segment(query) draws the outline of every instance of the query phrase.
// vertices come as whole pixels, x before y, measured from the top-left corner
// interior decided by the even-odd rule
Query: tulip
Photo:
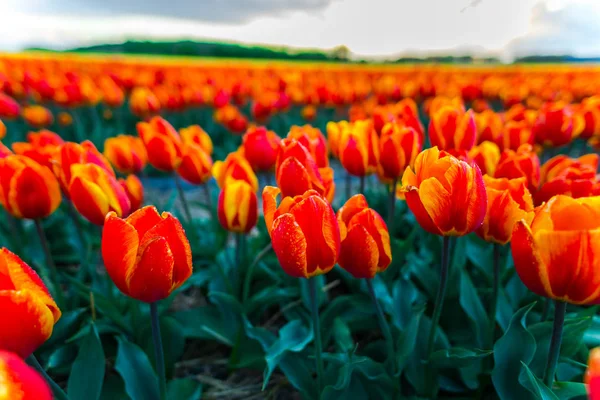
[[[54,173],[57,177],[59,181],[64,194],[69,197],[69,188],[72,178],[72,166],[78,164],[93,164],[102,168],[110,175],[114,177],[115,174],[110,163],[96,148],[91,141],[85,141],[80,144],[69,142],[66,143],[59,148],[52,163]]]
[[[599,156],[596,154],[587,154],[577,159],[573,159],[563,155],[557,156],[547,161],[541,168],[541,185],[539,190],[535,195],[535,200],[536,204],[541,204],[556,195],[561,194],[576,198],[600,195],[600,183],[597,178],[597,173],[599,161]]]
[[[146,166],[148,156],[144,144],[140,138],[127,135],[119,135],[105,140],[104,147],[104,155],[114,167],[118,171],[123,174],[139,174]]]
[[[494,142],[485,141],[470,150],[467,158],[476,163],[484,175],[494,176],[495,171],[500,159],[500,151],[498,147]]]
[[[600,400],[600,348],[594,348],[589,352],[588,368],[585,375],[584,380],[587,387],[587,391],[589,396],[589,400]]]
[[[381,179],[388,182],[397,180],[401,177],[407,167],[413,164],[417,155],[420,151],[421,145],[418,134],[413,128],[407,127],[397,123],[388,123],[383,127],[379,143],[379,166],[378,171]]]
[[[357,121],[341,132],[339,147],[339,158],[344,168],[350,175],[363,177],[376,171],[378,166],[379,152],[378,139],[371,121]]]
[[[311,122],[316,118],[317,114],[317,110],[315,106],[311,105],[307,105],[302,108],[301,113],[303,119],[309,122]]]
[[[230,179],[237,180],[244,180],[252,187],[252,191],[255,192],[258,190],[258,180],[249,163],[245,157],[239,152],[234,152],[229,154],[224,161],[215,161],[212,171],[214,177],[217,182],[218,186],[222,189]]]
[[[263,208],[267,229],[272,240],[273,248],[280,263],[285,272],[293,277],[308,278],[329,272],[337,261],[340,251],[340,231],[334,212],[326,200],[314,190],[308,190],[304,194],[293,197],[284,197],[278,207],[276,199],[281,192],[280,188],[268,186],[263,190]]]
[[[414,129],[417,133],[421,144],[424,143],[424,128],[419,118],[418,107],[414,100],[410,98],[405,98],[399,102],[394,106],[397,118],[405,125]]]
[[[258,127],[256,128],[251,128],[244,134],[242,144],[245,157],[255,171],[271,171],[275,165],[281,139],[274,132],[263,127]]]
[[[19,155],[10,155],[0,159],[0,203],[10,215],[16,218],[22,218],[38,220],[49,216],[57,209],[61,202],[60,187],[57,180],[48,168],[27,157]]]
[[[478,135],[477,143],[481,143],[487,141],[498,144],[502,139],[503,122],[501,116],[492,110],[486,110],[482,112],[474,114]]]
[[[594,136],[600,136],[600,96],[593,96],[582,101],[581,107],[577,112],[583,120],[584,124],[583,129],[580,135],[582,139],[589,139]]]
[[[69,197],[73,204],[80,214],[93,223],[100,226],[104,223],[106,215],[110,212],[114,212],[118,217],[128,215],[131,207],[130,201],[123,187],[104,169],[94,164],[76,164],[71,167],[72,176],[69,188]]]
[[[295,139],[307,149],[317,164],[318,168],[324,168],[329,166],[327,143],[325,138],[320,130],[309,125],[299,126],[293,126],[291,127],[287,137],[293,139]]]
[[[73,117],[67,112],[62,112],[58,113],[57,118],[59,125],[64,126],[64,127],[72,125],[73,121]]]
[[[144,189],[142,184],[140,180],[137,176],[132,174],[125,179],[119,179],[118,181],[124,190],[129,200],[130,204],[130,213],[135,211],[140,208],[144,201]]]
[[[314,190],[321,195],[325,196],[329,201],[333,198],[334,191],[333,178],[333,171],[330,167],[319,169],[313,158],[304,146],[294,139],[290,139],[286,138],[281,142],[276,164],[276,181],[284,197],[292,197],[304,194],[307,190]]]
[[[501,155],[494,177],[499,178],[504,178],[513,179],[522,177],[526,177],[529,191],[534,195],[540,183],[540,162],[538,157],[533,151],[532,146],[525,144],[519,147],[517,151],[509,150],[504,150]]]
[[[119,290],[128,296],[147,303],[152,303],[166,298],[189,278],[192,272],[192,259],[190,245],[180,222],[169,213],[165,212],[160,215],[154,206],[147,206],[122,219],[114,212],[107,213],[102,238],[102,256],[108,274]]]
[[[243,180],[238,180],[230,179],[222,189],[218,199],[217,213],[219,222],[223,228],[231,232],[240,233],[247,233],[256,225],[258,217],[257,202],[257,197],[251,185]]]
[[[524,220],[518,221],[514,229],[511,245],[515,268],[521,280],[530,290],[538,295],[555,300],[555,311],[554,326],[544,380],[548,387],[552,387],[561,343],[562,330],[567,303],[582,305],[600,303],[600,276],[597,272],[600,268],[600,258],[596,256],[597,252],[596,247],[600,239],[600,197],[591,197],[575,199],[559,194],[537,209],[531,224]]]
[[[17,355],[8,351],[0,350],[0,380],[2,391],[0,393],[4,399],[25,400],[52,400],[53,396],[47,382],[40,376],[36,370],[28,365]]]
[[[160,103],[158,99],[154,93],[150,89],[143,87],[135,87],[131,93],[129,103],[131,111],[135,116],[144,117],[155,114],[160,110]]]
[[[60,145],[64,144],[63,139],[55,133],[45,129],[36,133],[31,131],[27,135],[27,142],[16,142],[12,144],[13,151],[17,154],[26,156],[51,169],[53,168],[53,162]]]
[[[17,118],[20,114],[20,107],[18,103],[11,97],[3,93],[0,93],[0,118],[4,118],[10,120]]]
[[[508,121],[505,125],[503,129],[501,141],[501,148],[504,150],[517,150],[521,145],[526,144],[533,145],[535,140],[535,136],[530,126],[527,122],[523,121],[515,122],[517,121]]]
[[[148,160],[151,165],[159,170],[167,172],[174,172],[181,163],[182,151],[182,142],[178,133],[169,122],[160,117],[154,117],[148,122],[137,122],[137,128],[138,134],[142,140],[146,149],[148,156]]]
[[[4,158],[12,154],[13,154],[12,151],[1,142],[0,143],[0,159]]]
[[[15,353],[24,358],[29,356],[51,336],[55,324],[61,316],[61,312],[42,281],[36,273],[16,255],[5,248],[0,248],[0,308],[6,321],[0,331],[0,348]],[[0,367],[0,379],[2,374]]]
[[[207,132],[203,128],[198,125],[192,125],[187,127],[179,129],[179,133],[184,144],[188,144],[193,143],[199,146],[210,156],[213,154],[213,144],[211,139]]]
[[[21,112],[23,119],[30,125],[37,128],[42,128],[48,126],[52,124],[54,119],[52,114],[49,110],[42,106],[38,105],[31,105],[23,108]]]
[[[574,138],[578,136],[584,128],[585,122],[581,119],[576,117],[570,108],[561,103],[547,103],[540,111],[537,120],[534,126],[534,131],[537,142],[546,146],[558,147],[569,143]]]
[[[429,126],[429,135],[432,146],[436,146],[443,150],[453,152],[468,151],[474,146],[477,134],[477,128],[472,110],[465,112],[462,109],[450,106],[444,106],[433,114]]]
[[[213,166],[212,160],[209,154],[201,147],[193,143],[183,145],[182,155],[183,154],[181,163],[176,172],[185,180],[190,183],[198,185],[206,183],[210,179],[212,175],[211,173]]]
[[[343,121],[335,122],[331,121],[327,123],[326,128],[328,144],[331,153],[334,158],[339,158],[339,144],[342,132],[347,129],[348,129],[349,125],[347,121]]]

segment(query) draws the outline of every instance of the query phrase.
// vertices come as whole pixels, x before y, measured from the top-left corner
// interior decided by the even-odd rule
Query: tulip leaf
[[[556,382],[553,386],[553,391],[560,400],[586,400],[588,395],[588,391],[587,387],[584,383],[572,382]]]
[[[421,322],[421,318],[425,310],[424,306],[413,310],[412,311],[412,317],[409,323],[401,333],[398,338],[396,346],[396,362],[398,371],[402,371],[407,363],[417,344],[420,326]]]
[[[175,379],[169,382],[167,388],[167,399],[188,400],[199,400],[202,396],[202,385],[198,382],[193,379],[189,378],[184,378],[180,379]]]
[[[351,353],[344,354],[325,354],[323,359],[339,367],[337,380],[332,385],[325,388],[324,392],[324,398],[333,398],[335,393],[340,398],[345,398],[360,399],[360,393],[348,393],[347,389],[354,386],[356,381],[362,382],[360,386],[366,389],[370,386],[376,387],[378,392],[377,395],[365,397],[367,398],[385,398],[394,392],[393,383],[384,365],[375,361],[368,357],[358,356]],[[328,393],[326,397],[325,393]]]
[[[354,347],[354,342],[352,337],[351,332],[347,324],[340,318],[335,318],[333,326],[333,337],[335,341],[335,344],[339,351],[344,352],[351,351]]]
[[[519,382],[528,390],[534,395],[536,399],[541,400],[559,400],[559,398],[553,393],[551,389],[546,386],[541,380],[542,379],[537,378],[525,363],[521,362],[522,366],[522,370],[519,377]]]
[[[235,333],[232,334],[231,330],[227,326],[226,322],[217,308],[213,306],[203,306],[195,308],[180,311],[173,314],[174,318],[181,323],[183,335],[187,338],[206,339],[215,340],[231,347],[235,341]]]
[[[121,337],[118,337],[118,348],[115,368],[124,380],[126,392],[130,396],[132,400],[159,400],[159,395],[157,377],[148,357],[138,346]]]
[[[439,350],[434,352],[431,357],[431,361],[439,368],[461,368],[469,366],[474,362],[482,359],[494,353],[491,351],[476,349],[456,348],[452,348]]]
[[[71,369],[67,387],[67,392],[71,400],[95,400],[99,399],[101,393],[105,372],[105,354],[95,325],[92,323],[88,333],[81,341],[79,352]]]
[[[483,347],[486,343],[486,335],[489,335],[489,319],[484,307],[479,296],[467,271],[463,271],[461,275],[459,301],[462,308],[468,316],[471,327],[476,337],[476,342],[479,347]]]
[[[526,323],[526,317],[536,303],[531,303],[517,311],[513,316],[506,332],[495,344],[494,349],[494,354],[495,366],[492,373],[492,380],[497,393],[501,400],[525,399],[531,397],[523,386],[519,384],[519,375],[522,368],[522,363],[527,365],[532,359],[535,353],[536,345],[534,336],[527,330]]]

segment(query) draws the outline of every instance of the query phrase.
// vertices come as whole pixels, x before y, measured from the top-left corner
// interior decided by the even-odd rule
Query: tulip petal
[[[146,206],[135,212],[129,216],[126,220],[137,232],[140,243],[141,242],[145,234],[156,225],[162,221],[163,219],[154,206]]]
[[[292,214],[283,214],[273,222],[273,229],[271,233],[273,249],[276,254],[281,266],[285,272],[291,276],[301,278],[307,278],[307,243],[305,235]]]
[[[389,233],[386,224],[379,214],[372,209],[368,208],[356,214],[351,220],[349,224],[350,229],[357,225],[363,226],[374,240],[377,245],[379,258],[377,259],[378,272],[384,271],[388,267],[391,262],[392,258]]]
[[[270,186],[266,186],[263,190],[262,196],[263,200],[263,212],[266,226],[270,235],[273,227],[274,215],[277,208],[277,197],[282,191],[277,187]]]
[[[363,225],[354,225],[348,232],[346,238],[342,241],[340,253],[338,260],[339,265],[358,279],[365,278],[373,278],[378,270],[379,252],[377,243],[365,228]]]
[[[137,260],[136,265],[127,278],[128,292],[130,296],[141,301],[151,303],[168,297],[173,289],[173,280],[174,258],[167,241],[164,237],[159,237],[145,243],[145,246],[140,246],[140,253]]]
[[[421,200],[420,193],[421,190],[414,187],[409,187],[405,194],[405,199],[409,207],[416,219],[420,226],[426,231],[433,234],[441,235],[442,233],[428,212]]]
[[[110,210],[107,196],[100,186],[86,179],[79,177],[74,177],[69,188],[70,197],[76,209],[87,219],[91,222],[100,226],[104,223],[105,217]]]
[[[512,235],[511,246],[516,270],[522,282],[532,291],[540,296],[549,297],[553,296],[546,267],[542,262],[532,233],[528,225],[523,221],[517,221]]]
[[[306,191],[313,188],[309,174],[307,170],[296,158],[290,157],[283,161],[281,165],[277,169],[277,173],[276,178],[278,186],[285,197],[301,195]]]

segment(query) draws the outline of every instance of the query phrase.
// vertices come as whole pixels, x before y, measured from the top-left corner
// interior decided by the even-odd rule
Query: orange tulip
[[[558,147],[570,143],[573,138],[579,135],[584,128],[585,122],[575,116],[570,108],[564,104],[558,102],[545,104],[539,113],[538,118],[534,126],[534,131],[537,142],[546,146],[551,146]]]
[[[314,190],[308,190],[304,194],[293,197],[284,197],[278,207],[276,198],[281,192],[279,188],[268,186],[263,190],[263,209],[266,226],[272,241],[273,249],[284,271],[291,276],[307,278],[326,273],[332,269],[336,262],[340,253],[340,231],[336,217],[329,203]]]
[[[350,124],[346,121],[342,121],[336,122],[331,121],[327,123],[326,128],[328,144],[331,153],[334,158],[339,158],[339,144],[342,132],[348,128]]]
[[[487,209],[487,197],[481,172],[476,165],[470,165],[437,148],[433,148],[422,151],[416,158],[414,169],[407,168],[402,178],[402,184],[407,203],[422,228],[431,233],[446,236],[460,236],[468,234],[481,226]]]
[[[589,394],[589,400],[600,400],[600,348],[595,348],[590,351],[589,355],[588,364],[588,368],[586,372],[584,377],[584,381],[587,386],[588,396]]]
[[[484,175],[494,176],[495,171],[500,159],[500,151],[498,147],[495,143],[488,141],[484,141],[470,150],[467,158],[476,163]]]
[[[388,123],[383,127],[379,143],[379,165],[378,172],[381,179],[387,182],[394,181],[401,177],[407,167],[414,164],[417,155],[421,149],[421,144],[418,133],[412,128],[404,126],[399,123]]]
[[[275,165],[281,139],[278,135],[274,132],[263,127],[258,127],[256,128],[250,128],[244,135],[242,144],[245,157],[255,171],[271,171]]]
[[[124,190],[129,200],[130,204],[130,208],[129,213],[133,212],[139,209],[143,203],[144,199],[144,189],[142,184],[139,178],[135,175],[130,175],[125,179],[119,179],[118,181]]]
[[[516,223],[512,239],[512,252],[516,270],[523,283],[533,292],[541,296],[574,304],[600,304],[600,276],[597,272],[600,268],[597,246],[600,241],[600,197],[591,197],[575,199],[558,194],[536,210],[534,218],[530,224],[523,220]]]
[[[547,161],[541,168],[541,185],[539,190],[535,195],[536,204],[540,204],[559,194],[567,195],[574,198],[585,197],[600,195],[600,185],[596,174],[598,169],[599,157],[597,154],[587,154],[577,159],[573,159],[563,155],[557,156]]]
[[[258,180],[249,163],[245,157],[243,156],[241,152],[234,152],[229,154],[224,161],[216,161],[212,169],[212,173],[220,189],[222,189],[230,179],[237,180],[245,180],[251,187],[255,193],[258,189]]]
[[[349,125],[348,128],[341,131],[339,146],[339,158],[342,165],[347,172],[352,175],[361,177],[371,174],[377,170],[379,155],[379,149],[378,138],[374,129],[371,121],[367,120],[363,121],[357,121]]]
[[[373,278],[376,273],[385,271],[391,262],[392,258],[389,233],[386,224],[379,214],[368,206],[366,199],[362,194],[357,194],[349,199],[342,208],[338,210],[337,216],[341,237],[341,247],[338,264],[356,278]]]
[[[61,312],[57,305],[50,295],[47,288],[37,274],[15,254],[4,248],[0,248],[0,308],[6,320],[0,332],[0,348],[15,353],[24,358],[30,355],[51,336],[55,324],[61,316]],[[0,378],[2,374],[1,361],[0,362]],[[5,383],[0,379],[0,383]]]
[[[141,117],[145,117],[157,113],[160,109],[160,102],[154,93],[150,89],[143,87],[135,87],[131,93],[129,102],[130,108],[133,114]]]
[[[59,180],[63,192],[68,198],[69,194],[69,188],[72,177],[72,167],[76,164],[94,164],[106,170],[108,174],[114,177],[115,173],[111,165],[97,149],[91,141],[85,141],[80,144],[68,142],[60,147],[56,154],[52,164],[54,173]]]
[[[61,202],[60,187],[58,181],[48,168],[27,157],[19,155],[10,155],[4,158],[0,158],[0,203],[8,213],[17,218],[36,219],[48,217],[57,209]]]
[[[146,206],[124,219],[119,218],[113,211],[107,214],[102,237],[102,256],[108,274],[119,290],[128,296],[144,302],[151,303],[167,298],[171,292],[181,286],[192,275],[192,257],[190,245],[180,222],[168,212],[159,213],[154,206]]]
[[[137,122],[137,128],[138,134],[142,140],[147,151],[149,163],[154,167],[162,171],[169,172],[175,171],[181,162],[182,152],[182,142],[178,133],[169,122],[162,118],[157,116],[152,118],[149,122]]]
[[[199,185],[207,182],[212,176],[211,172],[213,167],[213,163],[209,154],[202,148],[193,143],[183,145],[182,161],[176,172],[185,180],[193,184]]]
[[[301,114],[304,119],[305,120],[309,122],[313,121],[316,117],[317,113],[317,110],[315,106],[311,105],[307,105],[302,108],[301,113]]]
[[[287,137],[290,138],[295,139],[307,149],[317,164],[318,168],[324,168],[329,166],[328,152],[326,140],[324,136],[320,130],[310,125],[298,126],[295,125],[291,127]]]
[[[73,122],[73,117],[67,112],[62,112],[58,113],[57,118],[59,125],[64,126],[70,126]]]
[[[517,221],[523,220],[530,224],[533,217],[533,204],[532,197],[527,188],[527,182],[524,177],[509,180],[505,178],[496,179],[484,174],[483,178],[487,193],[488,199],[488,205],[487,212],[482,225],[476,232],[481,238],[489,242],[496,243],[504,245],[510,241],[514,226]]]
[[[53,168],[53,162],[60,145],[64,144],[63,139],[55,133],[45,129],[36,133],[34,132],[27,133],[27,142],[17,142],[13,143],[12,147],[15,154],[26,156],[51,169]]]
[[[532,146],[525,144],[519,147],[517,151],[505,150],[502,153],[494,176],[497,178],[504,178],[513,179],[523,177],[527,179],[529,191],[534,195],[540,183],[540,162],[538,157],[533,151]]]
[[[49,110],[42,106],[38,105],[31,105],[23,108],[21,112],[23,119],[30,125],[34,127],[40,128],[45,127],[52,124],[54,119],[52,114]]]
[[[11,97],[3,93],[0,93],[0,118],[5,118],[10,120],[17,118],[20,114],[20,107],[18,103]]]
[[[459,108],[451,106],[444,106],[432,115],[429,127],[429,135],[432,146],[436,146],[443,150],[454,152],[467,151],[474,146],[477,135],[477,128],[472,110],[465,112]]]
[[[333,171],[331,168],[318,168],[313,158],[304,146],[294,139],[287,138],[282,140],[279,153],[276,164],[276,181],[284,197],[290,197],[301,195],[309,190],[314,190],[328,199],[332,199],[334,194]]]
[[[477,143],[481,143],[487,141],[498,144],[502,140],[503,122],[501,116],[492,110],[486,110],[482,112],[474,114],[478,135]]]
[[[180,129],[179,133],[184,144],[188,144],[193,143],[199,146],[211,157],[213,153],[213,144],[211,139],[209,135],[203,128],[198,125],[192,125]]]
[[[145,168],[148,156],[144,144],[140,138],[128,135],[119,135],[105,140],[104,147],[104,155],[117,170],[123,174],[138,174]]]
[[[582,101],[580,109],[576,111],[580,115],[584,122],[583,129],[580,136],[584,139],[588,139],[594,136],[600,136],[600,96],[593,96]]]
[[[52,400],[52,393],[46,381],[36,370],[25,363],[20,357],[13,353],[6,351],[0,350],[0,382],[2,385],[2,398],[8,400]]]
[[[256,194],[253,190],[252,186],[245,181],[232,179],[228,181],[222,189],[219,195],[217,209],[218,219],[222,227],[230,232],[243,233],[247,233],[256,225],[258,217],[257,200]]]
[[[521,145],[526,144],[533,145],[535,140],[535,136],[528,122],[522,121],[517,122],[515,121],[510,121],[503,127],[501,142],[500,144],[503,151],[508,149],[516,151]]]
[[[104,169],[94,164],[76,164],[71,167],[72,176],[69,188],[69,196],[76,209],[87,219],[91,222],[97,225],[103,225],[106,216],[109,212],[113,212],[120,217],[129,214],[131,206],[128,196],[123,187]]]

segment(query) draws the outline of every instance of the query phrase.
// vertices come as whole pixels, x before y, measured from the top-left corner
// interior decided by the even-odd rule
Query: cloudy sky
[[[600,55],[600,0],[0,0],[0,50],[18,50],[28,46],[62,48],[95,43],[118,42],[129,38],[148,39],[220,39],[240,42],[315,48],[330,48],[344,44],[359,56],[390,57],[403,53],[450,52],[494,53],[506,59],[526,54],[570,54],[582,56]]]

